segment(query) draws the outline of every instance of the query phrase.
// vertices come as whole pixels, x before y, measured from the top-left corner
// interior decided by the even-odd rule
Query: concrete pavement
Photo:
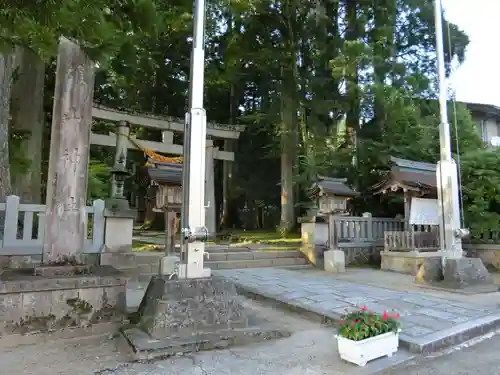
[[[341,361],[337,352],[334,329],[289,312],[277,309],[267,302],[246,300],[246,308],[257,310],[268,321],[293,332],[291,337],[274,341],[225,350],[194,353],[189,356],[181,356],[159,361],[144,363],[130,362],[129,348],[123,341],[106,338],[51,342],[47,342],[42,345],[28,345],[0,353],[1,374],[46,375],[177,375],[279,375],[371,375],[375,374],[392,375],[446,375],[451,374],[500,375],[500,368],[497,364],[500,347],[500,337],[494,337],[474,346],[446,355],[426,357],[416,354],[412,355],[401,349],[393,358],[383,358],[369,363],[364,369]],[[325,279],[329,279],[337,285],[334,292],[340,292],[340,286],[347,291],[361,290],[366,294],[365,298],[404,297],[406,292],[340,281],[324,276],[318,280],[327,291],[332,291]],[[284,277],[274,282],[285,290],[294,289],[297,293],[303,280],[299,271],[289,274],[294,280]],[[411,292],[410,295],[443,303],[463,303]],[[141,290],[137,290],[129,296],[135,295],[137,304],[141,296]],[[321,275],[302,273],[317,281]],[[491,307],[474,307],[491,311]],[[271,291],[270,285],[261,288]],[[480,311],[469,308],[468,312]],[[434,305],[433,309],[440,309]]]
[[[382,372],[380,375],[448,375],[452,374],[457,375],[500,375],[500,336],[494,336],[475,345],[444,355],[438,357],[418,358],[402,366]]]
[[[214,274],[228,279],[237,284],[240,291],[255,298],[263,298],[300,312],[319,317],[327,321],[337,321],[347,310],[363,305],[374,312],[394,311],[400,313],[403,331],[399,341],[412,352],[432,352],[444,347],[456,344],[481,335],[500,326],[500,313],[495,307],[485,306],[432,296],[424,292],[405,292],[336,279],[326,276],[273,268],[257,269],[217,270]]]

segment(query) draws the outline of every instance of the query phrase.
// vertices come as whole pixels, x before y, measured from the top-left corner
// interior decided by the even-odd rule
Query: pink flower
[[[363,311],[366,311],[367,309],[368,308],[364,305],[359,308]]]
[[[388,314],[389,313],[385,312],[384,311],[383,318],[384,321],[388,319]]]

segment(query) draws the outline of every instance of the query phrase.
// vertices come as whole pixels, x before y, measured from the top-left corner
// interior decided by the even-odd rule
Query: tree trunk
[[[234,161],[224,160],[222,166],[222,219],[220,225],[222,229],[227,229],[231,226],[230,224],[229,203],[232,197],[233,179],[233,173]],[[236,113],[238,105],[238,99],[235,90],[235,85],[232,83],[229,100],[229,124],[232,125],[236,123]],[[231,139],[226,139],[224,142],[224,151],[234,151],[234,147],[235,141]]]
[[[44,127],[43,104],[45,69],[45,65],[38,55],[28,49],[22,49],[19,55],[19,76],[12,89],[12,113],[13,129],[16,131],[21,131],[25,137],[21,143],[21,154],[27,159],[29,166],[27,172],[20,174],[13,174],[13,192],[20,197],[21,203],[34,203],[38,204],[42,203],[41,198],[41,163],[42,139]]]
[[[393,55],[394,33],[396,25],[396,0],[384,0],[380,5],[374,8],[374,17],[375,25],[372,34],[373,54],[374,58],[373,60],[375,88],[374,109],[374,123],[375,127],[374,132],[370,135],[373,137],[381,137],[386,122],[385,103],[385,88],[387,76],[391,69],[391,63]]]
[[[359,130],[360,112],[360,102],[359,79],[359,66],[352,66],[348,69],[346,90],[348,103],[346,117],[347,127],[355,130]],[[347,0],[346,19],[347,23],[346,30],[346,41],[354,42],[360,38],[359,31],[358,16],[357,18],[358,7],[356,2]]]
[[[4,54],[0,54],[0,203],[6,202],[6,197],[11,194],[10,160],[9,155],[9,132],[10,110],[10,105],[12,78],[15,61],[15,53],[6,53]],[[1,235],[3,234],[3,229]]]
[[[61,38],[59,43],[51,134],[49,167],[47,183],[46,214],[46,228],[44,241],[43,262],[47,263],[62,262],[66,263],[74,259],[79,261],[86,237],[86,197],[91,124],[92,124],[92,109],[94,78],[94,64],[86,55],[79,46],[65,38]]]
[[[296,118],[296,112],[295,103],[293,99],[289,97],[282,98],[281,144],[281,211],[280,230],[285,233],[289,232],[295,224],[294,183],[294,167],[296,159]]]

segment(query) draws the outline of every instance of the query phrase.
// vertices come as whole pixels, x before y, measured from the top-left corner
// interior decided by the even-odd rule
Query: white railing
[[[45,231],[45,205],[29,204],[21,204],[18,196],[11,195],[7,197],[6,203],[0,203],[0,211],[4,211],[3,235],[0,241],[0,255],[10,255],[15,256],[41,254],[43,249],[43,243]],[[95,200],[92,206],[87,206],[87,213],[85,225],[88,228],[85,243],[84,253],[97,253],[101,252],[104,246],[105,217],[104,216],[105,204],[103,200]]]

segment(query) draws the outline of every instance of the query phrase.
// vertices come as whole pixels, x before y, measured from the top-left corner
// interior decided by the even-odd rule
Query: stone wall
[[[33,266],[41,263],[42,255],[40,254],[35,254],[31,255],[22,255],[18,256],[10,255],[0,255],[0,274],[2,270],[12,268],[29,268]],[[83,254],[81,259],[83,263],[91,265],[99,265],[100,254],[93,253],[91,254]]]
[[[440,258],[439,252],[427,252],[421,253],[414,251],[405,252],[387,251],[383,251],[381,254],[381,270],[390,271],[416,276],[420,267],[426,258]]]
[[[67,328],[83,328],[96,324],[113,322],[120,323],[126,311],[126,279],[123,274],[110,267],[102,267],[87,275],[72,275],[47,278],[27,273],[22,270],[11,269],[4,272],[0,281],[0,336],[38,332],[47,332]]]

